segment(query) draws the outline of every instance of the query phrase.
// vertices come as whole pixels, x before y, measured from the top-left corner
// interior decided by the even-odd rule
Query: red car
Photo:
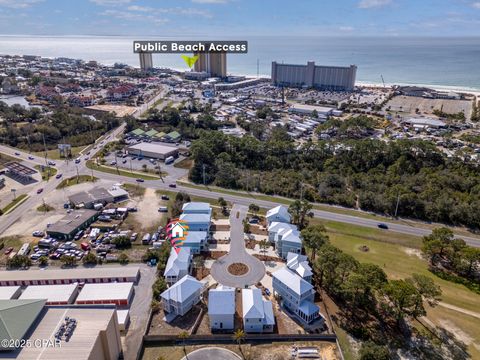
[[[4,251],[5,256],[6,255],[10,254],[13,250],[13,247],[10,247],[8,248]]]
[[[43,188],[41,188],[37,190],[37,194],[39,194],[43,192]]]

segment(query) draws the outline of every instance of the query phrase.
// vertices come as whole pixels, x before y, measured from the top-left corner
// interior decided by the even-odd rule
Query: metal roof
[[[268,220],[270,217],[278,215],[285,219],[288,222],[290,222],[291,216],[289,212],[288,213],[288,208],[282,205],[280,205],[278,206],[273,208],[267,211],[267,212],[266,216]]]
[[[196,213],[188,213],[186,214],[182,214],[179,219],[183,221],[186,221],[188,226],[190,223],[194,223],[209,224],[210,222],[211,216],[210,214]]]
[[[128,278],[137,277],[139,272],[139,266],[130,266],[114,267],[102,265],[97,267],[87,268],[80,267],[72,269],[54,269],[38,270],[34,269],[24,270],[18,270],[0,271],[0,281],[26,281],[57,280],[70,279],[72,280],[90,278],[94,279],[97,278]]]
[[[76,291],[78,287],[78,283],[71,283],[73,284],[50,285],[32,285],[27,287],[22,293],[18,299],[46,299],[48,303],[53,302],[69,302]]]
[[[182,209],[183,213],[188,213],[189,211],[193,211],[197,212],[201,211],[207,213],[209,213],[211,210],[210,204],[205,202],[190,202],[183,204]]]
[[[161,294],[161,298],[167,300],[171,300],[176,302],[181,303],[187,299],[193,294],[198,291],[203,287],[203,284],[191,276],[187,275],[181,279],[166,290]]]
[[[67,214],[62,218],[47,228],[47,233],[55,233],[70,234],[85,223],[87,221],[98,213],[97,211],[89,209],[80,209]]]
[[[11,297],[14,297],[20,289],[20,286],[0,286],[0,300],[9,300],[13,298]]]
[[[208,315],[229,315],[235,313],[235,289],[231,287],[221,285],[214,289],[209,290],[208,305]]]
[[[283,267],[278,270],[272,273],[272,277],[278,280],[298,295],[301,296],[307,292],[311,291],[313,288],[313,286],[295,273],[290,270],[286,267]]]
[[[177,253],[175,249],[172,246],[170,253],[167,263],[165,267],[164,276],[177,276],[183,271],[187,274],[190,265],[191,259],[191,249],[188,247],[181,247],[179,252]]]
[[[0,339],[15,340],[22,339],[36,319],[44,307],[45,303],[45,300],[37,299],[35,300],[0,300]],[[3,347],[0,343],[0,350],[8,349],[11,347]]]
[[[88,283],[84,285],[77,298],[75,302],[84,301],[107,300],[119,300],[128,299],[133,289],[133,282],[123,282],[121,283]]]
[[[166,155],[171,153],[174,152],[178,151],[178,149],[174,147],[165,145],[163,144],[153,143],[141,142],[141,143],[130,146],[126,149],[131,150],[135,150],[143,152],[149,152]]]

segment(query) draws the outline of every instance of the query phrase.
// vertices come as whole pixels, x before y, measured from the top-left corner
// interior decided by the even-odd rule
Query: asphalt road
[[[257,283],[262,279],[265,274],[265,267],[260,260],[246,252],[245,246],[243,226],[243,222],[249,207],[235,204],[231,210],[230,219],[230,229],[231,237],[229,253],[216,260],[212,265],[211,272],[212,277],[220,284],[237,288],[243,288]],[[246,274],[239,276],[235,276],[228,272],[228,266],[234,263],[242,263],[248,266],[249,270]]]
[[[322,219],[327,220],[356,225],[364,227],[378,229],[378,223],[382,222],[387,224],[389,228],[387,231],[422,237],[432,232],[428,229],[401,224],[343,214],[321,210],[313,210],[314,216]],[[42,195],[54,190],[61,180],[51,179],[48,183],[42,182],[34,186],[29,194],[29,198],[7,215],[0,217],[0,234],[18,220],[24,210],[40,205],[42,201]],[[176,191],[184,191],[192,195],[208,198],[215,199],[222,197],[227,201],[237,204],[247,206],[252,202],[252,197],[248,196],[232,195],[208,190],[191,188],[178,185]],[[63,173],[63,177],[75,176],[78,168],[78,173],[89,175],[93,172],[85,166],[85,162],[83,158],[81,164],[75,165],[73,161],[68,162],[62,161],[56,161],[58,173]],[[171,171],[172,166],[165,169],[170,172],[164,180],[155,180],[145,181],[142,186],[156,189],[173,190],[168,186],[176,181],[182,172]],[[97,171],[93,171],[94,176],[100,178],[117,182],[136,184],[135,179],[114,174],[105,173]],[[124,124],[110,132],[108,139],[101,145],[101,141],[96,143],[97,150],[91,150],[90,158],[97,152],[107,143],[114,140],[115,137],[123,131]],[[28,153],[8,147],[0,145],[0,152],[11,155],[19,151],[21,159],[27,162]],[[280,202],[270,201],[255,199],[255,203],[260,206],[266,208],[271,208],[280,204]],[[469,246],[480,247],[480,238],[465,236],[458,236],[465,240]],[[31,164],[45,164],[45,158],[35,157]],[[35,191],[40,188],[44,188],[43,193],[38,196]]]

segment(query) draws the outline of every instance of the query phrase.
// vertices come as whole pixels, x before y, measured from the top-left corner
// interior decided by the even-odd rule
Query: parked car
[[[158,212],[164,212],[164,213],[168,212],[168,207],[164,206],[158,208]]]
[[[176,188],[176,184],[174,183],[172,183],[168,185],[170,186],[168,187],[172,188]]]
[[[5,249],[4,254],[6,255],[10,254],[13,250],[14,248],[12,247],[8,247],[10,248]]]
[[[136,212],[139,210],[135,207],[128,207],[127,210],[129,212]]]
[[[41,188],[37,190],[37,194],[39,194],[43,192],[43,188]]]
[[[265,294],[268,296],[270,296],[271,293],[269,289],[267,288],[265,288]]]
[[[44,236],[44,232],[39,230],[35,230],[34,232],[33,230],[32,236],[37,237],[42,237]]]
[[[136,241],[136,240],[138,236],[138,235],[137,233],[133,233],[132,235],[131,233],[130,240],[132,242]]]
[[[54,166],[57,164],[53,161],[50,161],[49,160],[48,165]]]
[[[116,161],[114,161],[110,162],[111,167],[112,166],[115,166],[117,164]]]
[[[34,160],[34,157],[32,156],[28,156],[29,161],[30,160]]]
[[[379,223],[377,226],[379,227],[377,228],[384,229],[388,230],[389,228],[387,224],[383,223]]]
[[[58,174],[56,175],[56,179],[60,179],[62,176],[61,172],[60,174]]]
[[[168,201],[169,200],[169,196],[165,195],[162,195],[161,198],[163,200],[167,200]]]
[[[20,153],[18,152],[13,153],[17,156],[20,156]]]

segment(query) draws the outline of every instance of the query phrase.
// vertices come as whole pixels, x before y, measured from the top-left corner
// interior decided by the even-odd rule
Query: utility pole
[[[396,218],[397,216],[399,204],[400,198],[400,192],[397,197],[397,199],[395,211],[394,217]]]
[[[77,180],[77,185],[79,182],[79,170],[77,164],[76,166]]]
[[[117,172],[117,174],[119,174],[118,163],[116,150],[115,152],[115,164]]]
[[[47,211],[46,204],[44,198],[42,198],[42,200],[44,212],[45,214]]]
[[[45,158],[45,162],[47,170],[47,181],[49,180],[50,174],[50,170],[49,165],[47,159],[47,150],[45,138],[44,133],[42,133],[43,142],[44,144]]]
[[[133,170],[131,156],[129,160],[130,164],[130,170],[132,174],[133,172]]]

